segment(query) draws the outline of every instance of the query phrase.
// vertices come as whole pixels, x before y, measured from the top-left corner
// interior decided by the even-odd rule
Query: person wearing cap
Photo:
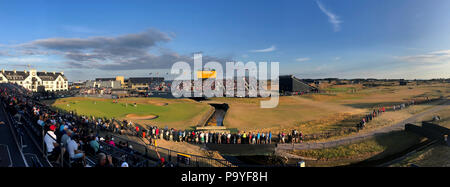
[[[121,165],[121,167],[129,167],[128,163],[127,162],[123,162]]]
[[[44,141],[46,145],[47,149],[47,151],[49,154],[50,156],[53,152],[55,147],[58,147],[59,145],[56,140],[57,138],[57,137],[54,132],[56,128],[56,126],[55,125],[51,125],[48,130],[44,137]]]
[[[162,157],[161,156],[159,166],[161,167],[165,167],[166,164],[165,159],[166,158]]]

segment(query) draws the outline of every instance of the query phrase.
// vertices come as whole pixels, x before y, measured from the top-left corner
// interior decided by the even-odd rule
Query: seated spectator
[[[114,141],[114,137],[113,139],[112,137],[108,143],[110,145],[114,146],[115,147],[116,146]]]
[[[89,143],[90,147],[94,150],[94,153],[97,153],[100,148],[100,146],[98,142],[95,137],[92,137],[91,141]]]
[[[66,132],[61,138],[61,143],[63,147],[67,147],[66,146],[69,142],[69,141],[71,138],[71,136],[73,132],[72,130],[66,129],[65,132]]]
[[[50,155],[54,153],[55,152],[59,152],[54,148],[59,146],[59,145],[56,140],[57,138],[54,132],[57,126],[51,125],[48,130],[44,137],[44,141],[46,145],[47,149],[47,151],[49,154]]]
[[[37,122],[40,126],[44,127],[45,123],[46,122],[44,122],[42,117],[41,116]]]
[[[78,149],[78,145],[79,146],[77,142],[80,139],[76,136],[72,139],[68,141],[67,150],[69,154],[70,158],[75,160],[82,159],[83,165],[83,166],[87,165],[84,163],[86,163],[85,159],[85,155],[82,151]]]
[[[112,157],[110,155],[106,156],[107,155],[103,153],[99,153],[98,156],[98,162],[96,166],[95,167],[103,168],[114,167],[112,161]]]

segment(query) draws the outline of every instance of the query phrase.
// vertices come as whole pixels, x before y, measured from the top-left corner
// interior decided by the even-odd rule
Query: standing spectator
[[[269,130],[268,140],[268,144],[271,144],[272,134]]]

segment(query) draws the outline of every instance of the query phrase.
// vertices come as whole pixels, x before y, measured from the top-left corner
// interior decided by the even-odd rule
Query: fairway
[[[203,103],[199,103],[186,99],[179,99],[147,98],[133,98],[119,99],[115,104],[113,99],[93,98],[87,98],[78,97],[74,98],[65,98],[47,102],[46,103],[57,109],[67,111],[74,111],[78,114],[81,115],[121,119],[126,119],[133,122],[136,122],[142,125],[155,125],[163,127],[167,126],[171,128],[189,128],[196,125],[197,123],[206,112],[211,109],[211,106]]]
[[[224,119],[224,125],[230,128],[235,128],[246,131],[268,131],[277,132],[282,131],[287,132],[295,128],[301,129],[303,133],[308,134],[329,131],[340,131],[346,129],[355,127],[355,125],[361,118],[375,107],[386,106],[390,106],[394,104],[399,104],[412,99],[436,98],[442,96],[448,96],[450,92],[449,84],[435,84],[431,85],[409,86],[383,86],[370,88],[366,88],[359,85],[351,85],[337,86],[327,89],[330,92],[317,94],[312,94],[301,96],[284,96],[279,98],[279,104],[276,108],[270,109],[265,109],[260,107],[260,101],[269,99],[265,98],[211,98],[212,102],[228,103],[230,107]],[[417,112],[433,105],[423,105],[414,107],[408,110],[387,114],[381,119],[374,121],[371,127],[380,126],[377,121],[381,121],[384,124],[400,121]]]

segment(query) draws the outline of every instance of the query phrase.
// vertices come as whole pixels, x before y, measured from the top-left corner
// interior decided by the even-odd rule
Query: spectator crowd
[[[78,165],[86,167],[111,167],[128,166],[131,164],[135,165],[145,161],[134,149],[125,142],[116,143],[111,136],[101,136],[94,126],[95,122],[84,116],[79,116],[71,114],[55,112],[45,105],[39,103],[34,100],[31,93],[24,89],[15,85],[9,84],[0,84],[0,96],[1,100],[4,104],[6,111],[13,116],[16,121],[21,123],[24,128],[29,128],[42,129],[45,134],[43,138],[45,146],[47,158],[54,164],[59,165]],[[107,152],[103,151],[105,147],[119,149],[122,154],[113,156]],[[93,161],[93,163],[88,163],[87,158],[88,154]],[[25,126],[28,122],[31,126]]]

